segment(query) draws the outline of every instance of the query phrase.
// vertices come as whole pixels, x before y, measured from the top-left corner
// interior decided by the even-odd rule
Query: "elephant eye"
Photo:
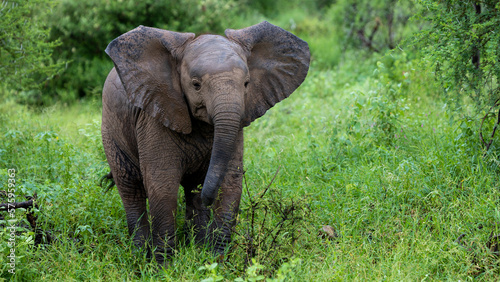
[[[193,81],[192,84],[196,91],[200,90],[201,88],[201,83],[198,81]]]
[[[244,83],[244,87],[247,88],[249,83],[249,81],[247,81]]]

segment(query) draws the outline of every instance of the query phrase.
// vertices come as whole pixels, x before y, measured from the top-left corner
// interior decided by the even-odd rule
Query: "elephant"
[[[105,51],[115,64],[109,73],[103,87],[102,100],[102,141],[106,157],[124,207],[129,233],[137,247],[145,247],[158,263],[166,263],[176,248],[176,213],[180,184],[184,189],[186,205],[185,219],[194,232],[193,238],[199,243],[206,243],[214,254],[222,255],[230,243],[242,192],[243,166],[243,129],[277,103],[286,98],[304,81],[309,69],[310,55],[308,43],[287,31],[266,21],[240,30],[226,29],[225,36],[208,34],[196,36],[192,33],[175,32],[151,27],[140,26],[112,40]]]

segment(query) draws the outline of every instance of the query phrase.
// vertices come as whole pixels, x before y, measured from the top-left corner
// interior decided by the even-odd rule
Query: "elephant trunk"
[[[201,193],[202,203],[207,207],[212,204],[218,195],[218,191],[228,169],[228,164],[232,158],[235,150],[236,140],[240,129],[242,110],[242,105],[234,102],[222,103],[215,105],[213,118],[214,130],[214,140],[210,163]]]

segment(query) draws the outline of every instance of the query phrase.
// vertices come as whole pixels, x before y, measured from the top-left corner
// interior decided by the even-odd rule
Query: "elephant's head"
[[[196,118],[214,126],[214,142],[210,164],[201,194],[203,203],[207,206],[212,204],[217,195],[218,188],[224,178],[228,163],[234,150],[236,137],[241,128],[248,125],[278,102],[289,96],[303,82],[308,72],[310,55],[307,43],[290,33],[267,22],[262,23],[240,30],[225,30],[226,37],[215,35],[203,35],[196,38],[193,33],[180,33],[141,26],[119,37],[110,43],[106,51],[113,61],[131,103],[140,108],[172,130],[185,134],[191,134],[191,119]]]

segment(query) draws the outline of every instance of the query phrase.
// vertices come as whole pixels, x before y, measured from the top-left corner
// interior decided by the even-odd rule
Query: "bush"
[[[418,0],[423,7],[418,17],[432,23],[429,27],[424,29],[415,36],[413,43],[421,48],[426,56],[427,62],[436,72],[436,77],[440,83],[444,94],[458,108],[464,107],[463,96],[467,96],[475,102],[476,114],[484,115],[483,120],[495,116],[490,114],[500,105],[500,86],[498,82],[500,75],[500,63],[499,59],[500,51],[498,43],[500,39],[500,2],[491,0],[481,1],[462,1],[450,0],[437,2],[426,0]],[[485,146],[488,150],[491,144],[483,140]],[[483,138],[480,129],[480,137]]]
[[[357,0],[353,1],[339,0],[330,7],[327,16],[333,21],[335,25],[341,28],[344,36],[343,44],[345,48],[353,47],[358,48],[366,48],[374,52],[384,52],[389,49],[394,49],[399,43],[416,26],[409,23],[411,12],[415,7],[412,1],[384,0],[371,1],[369,0]]]
[[[58,44],[57,39],[49,40],[49,28],[41,21],[37,15],[44,13],[49,5],[49,0],[35,0],[33,1],[2,1],[2,9],[0,9],[0,74],[3,86],[18,93],[22,93],[24,95],[17,95],[17,99],[25,97],[39,94],[39,87],[50,79],[57,73],[61,66],[52,62],[51,55],[53,50]],[[33,11],[39,11],[37,14]]]
[[[58,58],[64,60],[71,60],[64,73],[55,81],[50,86],[47,92],[56,92],[59,98],[64,97],[69,101],[86,96],[100,95],[105,77],[113,65],[104,52],[109,42],[120,35],[140,25],[150,26],[160,28],[183,32],[209,33],[222,33],[236,13],[241,5],[236,1],[220,1],[216,0],[160,1],[148,0],[139,2],[130,0],[118,1],[105,1],[93,0],[85,1],[61,0],[47,20],[52,28],[51,38],[60,40],[62,44],[57,49]]]

